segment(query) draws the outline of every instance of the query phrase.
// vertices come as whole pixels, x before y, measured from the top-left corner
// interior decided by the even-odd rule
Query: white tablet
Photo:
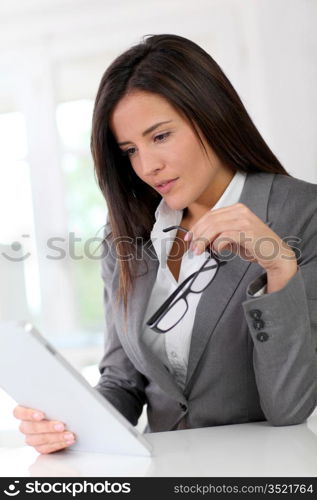
[[[67,449],[76,451],[95,452],[117,454],[151,456],[151,445],[142,434],[129,423],[127,419],[123,416],[76,371],[36,329],[32,324],[24,322],[0,322],[0,386],[20,405],[37,409],[43,411],[47,419],[63,421],[68,429],[74,432],[76,436],[76,443]]]

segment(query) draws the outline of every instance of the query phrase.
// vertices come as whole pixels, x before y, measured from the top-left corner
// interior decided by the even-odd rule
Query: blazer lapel
[[[251,263],[251,262],[244,260],[232,252],[226,257],[227,263],[219,269],[215,279],[202,295],[197,308],[193,327],[191,345],[188,364],[187,379],[185,391],[189,384],[194,372],[205,349],[207,343],[210,339],[227,305]],[[274,174],[260,173],[249,173],[246,178],[243,190],[241,194],[239,202],[243,203],[249,207],[257,216],[267,223],[272,222],[267,220],[267,208],[270,191],[274,176]]]

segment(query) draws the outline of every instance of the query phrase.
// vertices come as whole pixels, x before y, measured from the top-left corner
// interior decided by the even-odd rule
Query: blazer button
[[[256,330],[261,330],[264,326],[265,324],[263,320],[259,319],[253,322],[253,325]]]
[[[264,342],[268,340],[269,336],[266,332],[262,332],[258,333],[256,337],[260,342]]]
[[[187,411],[187,406],[185,404],[181,403],[179,403],[180,408],[183,412]]]
[[[252,318],[258,320],[256,319],[260,319],[262,315],[262,312],[260,310],[256,309],[252,310],[251,309],[249,313]]]

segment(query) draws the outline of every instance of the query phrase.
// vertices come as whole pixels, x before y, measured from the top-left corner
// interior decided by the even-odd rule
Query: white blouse
[[[184,389],[185,384],[192,331],[197,306],[202,294],[195,294],[191,293],[187,295],[188,309],[185,315],[179,323],[169,331],[164,334],[156,333],[147,326],[146,322],[185,278],[199,269],[208,256],[205,252],[200,255],[196,255],[190,251],[186,251],[182,258],[178,283],[167,266],[167,261],[177,230],[164,233],[162,229],[172,225],[180,225],[182,219],[183,211],[170,209],[163,198],[157,208],[155,215],[156,220],[151,233],[151,239],[159,261],[159,266],[155,283],[152,290],[145,315],[142,334],[142,339],[152,350],[172,373],[177,383]],[[245,183],[246,173],[237,172],[216,204],[211,210],[235,204],[239,201]],[[263,288],[258,294],[264,291]]]

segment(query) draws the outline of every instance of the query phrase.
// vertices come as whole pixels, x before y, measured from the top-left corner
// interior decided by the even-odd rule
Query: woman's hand
[[[21,420],[19,430],[26,436],[25,440],[26,444],[34,447],[36,451],[42,454],[48,454],[65,448],[75,443],[75,437],[73,433],[66,430],[64,423],[57,421],[52,421],[45,419],[45,415],[40,411],[18,405],[13,409],[13,414],[17,419]]]
[[[290,278],[297,273],[297,264],[295,252],[287,244],[244,204],[238,203],[230,206],[209,211],[200,218],[191,228],[184,239],[191,242],[190,249],[197,254],[201,253],[210,245],[213,251],[219,254],[226,248],[239,255],[242,259],[257,263],[267,271],[268,281],[268,292],[276,291],[287,283]]]

